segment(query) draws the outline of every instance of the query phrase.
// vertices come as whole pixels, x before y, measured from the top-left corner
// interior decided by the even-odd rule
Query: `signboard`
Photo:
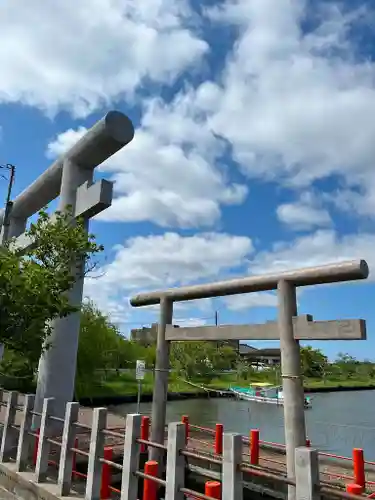
[[[136,380],[143,380],[145,375],[145,361],[141,360],[137,360],[136,363]]]
[[[278,323],[270,321],[264,324],[240,325],[203,326],[195,327],[184,327],[176,328],[171,325],[167,325],[165,338],[169,341],[202,341],[225,340],[280,340]],[[296,340],[366,340],[366,324],[364,320],[343,320],[321,321],[313,321],[312,315],[302,315],[293,318],[294,330],[294,336]]]

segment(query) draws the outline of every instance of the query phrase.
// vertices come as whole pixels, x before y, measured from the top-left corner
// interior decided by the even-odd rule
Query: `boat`
[[[238,387],[230,387],[229,391],[234,394],[236,398],[243,400],[270,404],[274,404],[278,406],[284,406],[284,400],[282,388],[279,386],[274,386],[268,383],[251,383],[248,388]],[[309,396],[305,396],[304,403],[305,401],[305,408],[311,408],[311,400]]]

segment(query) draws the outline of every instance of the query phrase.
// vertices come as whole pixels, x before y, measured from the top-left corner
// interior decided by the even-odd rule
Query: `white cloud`
[[[129,305],[129,301],[127,297],[123,297],[120,299],[110,294],[110,287],[102,283],[102,278],[93,278],[89,276],[85,278],[84,289],[84,300],[93,300],[98,308],[110,317],[111,321],[116,324],[121,325],[127,322],[131,317],[131,310]]]
[[[67,109],[77,116],[83,116],[124,96],[132,97],[134,91],[147,79],[155,82],[170,83],[185,70],[198,62],[209,46],[186,26],[191,23],[192,14],[187,1],[161,0],[82,0],[73,7],[63,0],[56,0],[48,6],[43,0],[36,0],[31,3],[20,0],[6,0],[2,5],[0,24],[2,43],[0,50],[0,64],[2,68],[2,77],[0,83],[0,102],[17,102],[38,107],[52,113],[60,109]]]
[[[155,236],[131,238],[123,245],[117,245],[115,259],[97,272],[102,276],[96,280],[88,280],[85,286],[85,293],[95,300],[102,309],[118,318],[119,322],[128,320],[136,311],[129,306],[128,297],[140,291],[173,287],[182,284],[220,280],[232,274],[244,275],[243,269],[254,251],[251,240],[245,237],[233,236],[219,233],[184,237],[174,233],[167,233],[161,236]],[[289,242],[276,242],[270,250],[257,253],[250,262],[248,272],[255,275],[321,265],[354,259],[366,259],[371,269],[375,266],[374,250],[375,246],[375,235],[369,234],[340,236],[332,230],[319,230],[312,234],[306,235]],[[272,292],[263,292],[223,298],[222,301],[230,311],[239,311],[255,307],[277,307],[277,295]],[[215,306],[211,301],[193,301],[189,303],[176,304],[176,312],[181,324],[190,318],[203,323],[208,322],[208,316],[213,317]],[[138,310],[144,314],[149,315],[150,322],[155,320],[157,309],[152,307]],[[199,318],[196,313],[199,308],[205,318]]]
[[[247,193],[246,186],[231,184],[231,173],[222,161],[228,143],[234,159],[247,176],[276,181],[280,184],[304,189],[315,181],[334,175],[340,176],[351,197],[350,205],[360,214],[371,215],[375,214],[375,170],[373,166],[375,126],[373,118],[375,110],[375,64],[359,58],[356,47],[350,36],[352,26],[362,22],[369,13],[362,9],[344,14],[334,3],[323,9],[318,4],[313,8],[317,27],[311,32],[303,32],[301,26],[307,11],[307,3],[294,0],[227,0],[222,8],[210,10],[211,22],[234,23],[238,37],[226,60],[222,74],[215,76],[216,81],[205,81],[196,88],[185,88],[174,96],[169,104],[156,97],[144,103],[144,113],[134,141],[103,168],[113,173],[117,184],[118,197],[112,207],[97,218],[104,220],[140,221],[151,220],[164,227],[208,227],[219,220],[222,205],[242,202]],[[329,214],[321,207],[304,205],[293,206],[287,204],[279,208],[279,216],[284,222],[304,228],[329,224]],[[351,192],[353,187],[362,189],[360,197]],[[334,199],[337,208],[346,206]]]
[[[332,230],[319,230],[314,233],[300,237],[294,240],[287,242],[278,242],[273,245],[271,250],[261,252],[257,254],[250,264],[249,269],[251,273],[258,274],[284,270],[323,265],[347,260],[358,259],[365,259],[369,265],[370,271],[375,265],[375,234],[352,234],[341,236]],[[372,275],[373,280],[375,275]]]
[[[67,151],[80,139],[84,136],[87,131],[85,127],[81,126],[76,129],[69,129],[65,131],[57,136],[47,144],[46,154],[47,158],[53,159],[63,154]]]
[[[277,298],[276,294],[272,293],[265,292],[261,293],[255,292],[254,293],[231,296],[227,297],[223,300],[229,310],[234,311],[239,311],[248,309],[256,307],[277,307]]]
[[[317,197],[309,193],[303,193],[297,202],[287,203],[278,206],[276,211],[278,219],[285,224],[289,225],[293,230],[305,230],[321,226],[327,226],[331,224],[332,220],[328,211],[322,207]]]
[[[234,159],[249,178],[257,177],[264,181],[271,180],[298,190],[311,185],[314,181],[338,175],[349,189],[360,187],[363,192],[354,205],[360,214],[373,215],[375,203],[374,134],[375,90],[373,84],[375,76],[375,64],[359,55],[352,33],[352,28],[371,19],[371,13],[363,8],[344,14],[334,2],[327,6],[314,5],[314,31],[303,31],[301,26],[307,15],[307,2],[292,0],[229,0],[209,11],[210,21],[234,24],[239,36],[228,56],[221,75],[216,75],[214,82],[206,81],[193,90],[182,91],[171,103],[149,108],[147,122],[158,123],[161,130],[176,127],[177,140],[187,142],[190,135],[197,141],[197,150],[204,158],[206,149],[214,154],[219,150],[217,136],[229,142]],[[330,223],[328,213],[317,207],[304,207],[306,219],[312,220],[311,226]],[[291,207],[282,207],[280,216],[292,220]]]
[[[373,218],[375,214],[375,177],[369,176],[366,182],[365,179],[359,189],[342,188],[336,190],[332,193],[326,193],[322,196],[327,202],[331,202],[338,209],[352,216],[370,217]]]
[[[140,127],[136,132],[132,142],[106,162],[101,165],[100,169],[111,174],[115,184],[116,197],[111,208],[100,214],[96,219],[107,221],[152,221],[163,227],[209,227],[221,218],[221,205],[240,204],[248,194],[246,186],[230,182],[227,173],[222,165],[216,161],[224,146],[210,131],[197,125],[192,118],[182,113],[187,113],[187,101],[176,103],[176,109],[167,112],[160,101],[150,101]],[[54,157],[68,150],[87,130],[80,126],[77,130],[70,129],[57,136],[47,147],[47,157]]]
[[[372,175],[375,148],[372,138],[375,132],[375,125],[372,117],[375,110],[375,91],[373,87],[375,68],[374,63],[355,61],[354,48],[348,41],[349,25],[362,17],[358,15],[345,16],[336,8],[325,10],[323,21],[313,33],[303,33],[300,24],[304,16],[303,2],[284,0],[243,0],[226,4],[227,9],[220,17],[240,24],[240,34],[232,55],[228,60],[222,80],[220,106],[210,117],[211,127],[232,143],[235,157],[249,176],[259,176],[298,186],[306,185],[317,179],[336,174],[347,176],[351,182],[360,182],[362,175]]]
[[[207,324],[207,322],[205,319],[197,318],[188,318],[184,319],[180,319],[174,320],[173,323],[182,327],[194,327],[203,326]]]
[[[248,238],[243,236],[234,236],[218,233],[204,234],[184,237],[176,233],[166,233],[159,236],[137,237],[129,239],[125,245],[116,246],[116,255],[113,261],[103,269],[105,273],[104,282],[117,283],[121,288],[130,289],[150,288],[174,286],[179,283],[191,283],[203,279],[215,278],[219,273],[244,265],[245,258],[253,251],[252,241]]]
[[[97,217],[103,220],[139,221],[150,220],[164,227],[187,227],[210,226],[219,219],[222,205],[241,203],[246,195],[246,186],[233,184],[222,154],[230,151],[246,176],[293,187],[298,191],[309,188],[314,181],[338,175],[343,189],[324,198],[342,209],[374,216],[375,198],[375,120],[374,63],[360,58],[350,37],[352,24],[363,22],[363,10],[344,15],[333,3],[320,14],[321,21],[313,32],[302,32],[307,2],[295,0],[228,0],[222,9],[211,10],[211,19],[235,25],[238,37],[225,63],[223,73],[193,89],[185,88],[168,103],[156,98],[145,102],[140,126],[132,143],[101,167],[116,180],[116,199],[112,208]],[[158,81],[169,78],[199,59],[206,48],[205,44],[184,31],[189,41],[182,47],[169,38],[167,42],[179,61],[155,56],[154,41],[141,41],[135,53],[124,48],[124,30],[112,30],[120,4],[112,2],[113,10],[106,11],[102,21],[109,25],[104,38],[97,37],[100,63],[94,62],[94,52],[82,64],[81,47],[71,54],[64,45],[64,64],[54,56],[59,65],[42,58],[43,64],[26,64],[21,57],[21,76],[7,93],[0,89],[3,100],[21,99],[41,105],[70,106],[77,113],[93,109],[101,99],[112,99],[123,91],[134,89],[146,76]],[[201,235],[185,238],[174,233],[133,239],[118,248],[114,261],[108,265],[100,286],[108,296],[141,288],[155,288],[208,279],[218,279],[222,273],[244,264],[252,250],[250,239],[221,235]],[[261,252],[250,263],[250,272],[256,273],[317,265],[353,258],[366,258],[370,265],[375,264],[373,254],[375,236],[371,234],[354,234],[341,237],[332,230],[321,230],[290,242],[276,242],[270,250]],[[156,36],[163,35],[163,44],[170,34],[183,29],[188,10],[176,12],[171,1],[130,2],[134,19],[141,20],[142,29],[160,23]],[[284,223],[306,229],[331,223],[329,214],[317,200],[301,196],[296,203],[286,203],[278,208],[278,216]],[[49,145],[49,155],[58,154],[83,133],[84,129],[66,131]],[[46,82],[45,71],[57,78],[39,91],[26,92],[24,87],[34,81],[25,72],[38,71]],[[93,14],[87,37],[101,20],[103,0],[90,3]],[[110,47],[113,35],[122,48],[107,62],[103,51]],[[76,68],[64,80],[58,70],[67,66]],[[121,71],[114,73],[111,65],[122,57]],[[129,85],[123,81],[124,72],[134,78]],[[0,51],[0,60],[11,53],[3,47]],[[227,302],[229,307],[239,307],[240,302],[234,300]],[[244,304],[259,300],[249,295]],[[274,297],[262,294],[271,305]],[[162,64],[164,69],[155,70],[153,64]],[[22,42],[28,32],[20,30]],[[152,7],[157,4],[161,10],[156,13]],[[19,64],[17,58],[12,56],[12,64]],[[145,43],[149,52],[144,59]],[[73,87],[76,75],[82,75]],[[54,51],[47,44],[42,49]],[[195,50],[187,49],[191,41]],[[58,44],[72,43],[61,39]]]
[[[90,296],[98,305],[103,310],[120,318],[125,322],[134,310],[129,305],[129,296],[141,290],[158,289],[202,281],[217,280],[227,273],[238,272],[246,262],[253,249],[251,240],[246,237],[217,233],[213,233],[184,237],[174,233],[165,233],[165,235],[130,238],[124,244],[115,246],[116,254],[112,262],[97,270],[99,278],[85,280],[85,295]],[[192,302],[189,306],[195,309],[200,308],[206,317],[211,306],[211,302],[206,300]],[[192,314],[186,309],[179,310],[177,303],[176,312],[187,314]],[[147,311],[151,316],[155,316],[155,309]],[[120,309],[115,309],[120,302]]]

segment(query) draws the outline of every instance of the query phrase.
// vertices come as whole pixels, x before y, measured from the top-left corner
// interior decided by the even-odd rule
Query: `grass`
[[[138,385],[133,374],[126,374],[122,373],[122,374],[100,382],[90,384],[90,386],[83,388],[79,391],[79,397],[87,397],[91,398],[96,397],[137,395]],[[177,378],[171,377],[168,390],[171,392],[177,393],[181,392],[194,394],[199,390],[195,387],[186,383],[182,380]],[[142,383],[142,394],[152,394],[153,390],[153,374],[147,373]]]
[[[305,388],[311,389],[320,388],[329,388],[352,387],[375,387],[375,380],[370,378],[354,378],[352,379],[328,379],[324,380],[320,379],[308,379],[305,383]]]
[[[78,396],[91,398],[98,397],[130,396],[137,394],[137,382],[133,374],[123,373],[101,381],[99,381],[79,390]],[[261,373],[256,374],[247,379],[238,379],[235,374],[225,373],[208,381],[204,379],[197,379],[192,382],[198,385],[218,390],[226,390],[232,385],[247,386],[252,382],[265,382],[276,383],[268,379]],[[375,380],[368,377],[357,377],[350,379],[305,379],[304,384],[306,390],[320,388],[361,387],[375,387]],[[180,378],[171,373],[168,389],[170,393],[198,393],[199,389],[185,382]],[[152,394],[153,388],[153,374],[147,372],[145,378],[142,383],[142,394]]]

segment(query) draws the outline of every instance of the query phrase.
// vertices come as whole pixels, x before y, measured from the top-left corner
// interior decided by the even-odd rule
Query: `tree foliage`
[[[187,380],[191,380],[195,377],[200,377],[207,380],[213,377],[218,371],[227,370],[231,368],[235,359],[235,353],[232,348],[225,346],[218,346],[212,342],[192,342],[173,342],[171,348],[170,362],[172,369]]]
[[[117,368],[119,364],[118,356],[119,352],[118,348],[121,341],[119,333],[115,325],[113,325],[105,315],[99,311],[93,303],[91,302],[83,304],[81,311],[79,344],[77,358],[76,381],[76,395],[86,394],[89,388],[98,381],[101,371],[110,368]]]
[[[254,371],[251,365],[248,361],[240,356],[237,356],[235,367],[236,372],[237,380],[243,380],[247,381],[251,376],[254,372]]]
[[[10,390],[15,390],[26,393],[33,393],[35,390],[35,375],[38,364],[38,360],[32,359],[26,356],[22,356],[18,353],[8,349],[5,352],[0,364],[0,386]]]
[[[36,222],[32,224],[25,234],[31,244],[24,250],[16,246],[11,239],[0,251],[0,342],[13,352],[28,358],[33,364],[38,360],[42,350],[46,339],[50,333],[52,320],[66,316],[76,310],[69,303],[67,293],[74,285],[77,268],[86,270],[91,266],[92,258],[103,248],[96,244],[94,235],[87,235],[83,220],[72,221],[70,209],[63,213],[57,211],[51,220],[46,211],[42,209]]]
[[[339,353],[337,359],[335,363],[341,375],[349,379],[353,378],[357,371],[359,363],[356,359],[348,354],[343,353]]]
[[[113,324],[108,316],[104,314],[91,302],[82,304],[81,315],[80,332],[76,374],[75,391],[78,398],[90,394],[108,378],[112,378],[119,374],[121,370],[131,370],[135,369],[137,358],[145,361],[147,367],[152,369],[155,363],[156,350],[155,346],[146,347],[136,342],[130,340],[121,335],[117,327]]]
[[[308,378],[319,378],[323,377],[326,371],[328,363],[328,359],[321,350],[312,348],[311,346],[307,346],[300,349],[301,366],[302,375]]]

